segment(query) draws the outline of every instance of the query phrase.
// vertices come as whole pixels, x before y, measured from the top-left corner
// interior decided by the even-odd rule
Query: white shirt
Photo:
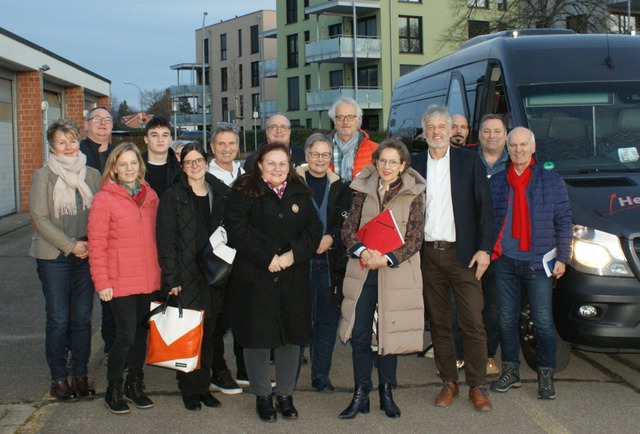
[[[450,155],[450,147],[443,157],[437,160],[431,158],[430,154],[427,150],[426,208],[425,223],[425,241],[441,241],[456,242],[456,235],[451,190]]]
[[[232,162],[233,168],[231,172],[227,170],[222,168],[216,163],[215,159],[212,159],[209,165],[208,172],[212,174],[229,186],[237,179],[239,175],[245,173],[241,166],[239,162],[234,161]]]

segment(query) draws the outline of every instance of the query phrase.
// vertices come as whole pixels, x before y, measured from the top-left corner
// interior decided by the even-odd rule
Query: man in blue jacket
[[[490,185],[493,197],[494,213],[494,231],[496,238],[493,254],[495,274],[499,304],[502,357],[502,372],[498,380],[491,385],[491,390],[504,393],[512,387],[520,387],[519,368],[519,356],[520,348],[518,324],[520,308],[520,296],[522,289],[527,292],[537,336],[538,399],[555,399],[553,376],[556,365],[556,332],[553,319],[552,304],[553,279],[561,278],[571,257],[572,230],[572,216],[566,186],[559,174],[541,168],[533,156],[536,148],[534,134],[526,128],[519,127],[508,133],[507,148],[511,161],[506,170],[492,177]],[[548,253],[555,249],[556,258],[552,261],[547,262]],[[543,261],[548,264],[550,276],[545,271]]]

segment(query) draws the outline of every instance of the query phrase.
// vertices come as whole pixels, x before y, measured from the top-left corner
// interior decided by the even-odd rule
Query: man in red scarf
[[[491,385],[491,390],[504,393],[512,387],[520,387],[519,366],[519,355],[520,349],[518,323],[520,310],[520,291],[526,291],[536,329],[538,356],[538,399],[555,399],[553,376],[556,365],[556,333],[553,317],[552,305],[553,279],[562,277],[571,256],[572,230],[572,216],[565,184],[559,174],[543,169],[533,157],[536,148],[534,134],[526,128],[517,127],[507,137],[507,147],[511,162],[505,171],[491,178],[496,239],[493,256],[500,317],[500,329],[502,353],[502,372],[498,380]],[[546,274],[544,261],[547,265],[551,275]],[[548,261],[549,257],[555,255],[554,260]]]

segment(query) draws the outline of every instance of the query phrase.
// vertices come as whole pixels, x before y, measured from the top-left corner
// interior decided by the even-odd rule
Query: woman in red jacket
[[[104,401],[112,413],[121,414],[130,412],[125,397],[139,408],[153,408],[153,403],[145,394],[143,388],[143,369],[147,348],[147,331],[142,325],[143,318],[148,314],[152,292],[160,289],[160,268],[158,262],[156,242],[156,217],[159,200],[157,195],[144,179],[145,167],[139,150],[134,143],[123,143],[114,149],[108,158],[103,175],[103,183],[99,192],[95,195],[89,217],[88,227],[90,272],[101,301],[109,302],[116,324],[116,340],[110,352],[107,375],[108,387]],[[128,376],[123,390],[123,376],[125,365],[128,365]]]

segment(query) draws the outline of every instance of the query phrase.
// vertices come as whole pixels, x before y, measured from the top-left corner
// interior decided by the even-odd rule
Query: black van
[[[460,51],[430,63],[398,79],[392,95],[389,124],[389,136],[399,136],[416,150],[427,146],[421,139],[421,115],[430,104],[446,105],[452,114],[464,114],[470,122],[470,141],[477,141],[479,123],[483,115],[490,113],[505,114],[510,127],[525,126],[535,133],[537,149],[536,158],[547,169],[559,172],[567,183],[574,219],[573,259],[564,277],[558,281],[554,293],[554,315],[559,336],[576,348],[602,352],[639,352],[640,346],[640,37],[621,35],[591,35],[575,34],[571,31],[545,29],[502,32],[475,38],[465,43]],[[535,334],[523,308],[522,335],[523,351],[529,365],[535,364]]]

